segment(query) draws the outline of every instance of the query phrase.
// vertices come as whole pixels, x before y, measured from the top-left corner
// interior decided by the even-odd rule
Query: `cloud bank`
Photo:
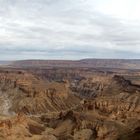
[[[0,6],[1,4],[0,13],[0,60],[31,59],[70,59],[95,58],[140,58],[140,14],[139,16],[140,11],[138,5],[140,4],[139,0],[97,0],[31,0],[0,0]]]

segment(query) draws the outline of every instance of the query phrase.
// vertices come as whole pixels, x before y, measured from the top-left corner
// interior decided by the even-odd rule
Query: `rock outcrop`
[[[140,85],[136,84],[131,81],[132,78],[139,83],[139,81],[135,74],[130,72],[126,73],[117,73],[113,71],[105,72],[86,68],[82,70],[76,69],[53,69],[49,70],[43,69],[10,69],[0,70],[0,140],[50,140],[140,140]]]
[[[0,97],[1,103],[1,111],[0,113],[4,114],[13,113],[17,113],[21,111],[27,114],[37,114],[49,112],[65,110],[71,107],[74,107],[79,101],[79,99],[70,94],[69,93],[69,87],[66,83],[50,82],[44,81],[33,75],[29,73],[23,72],[18,72],[14,73],[10,72],[2,72],[4,73],[0,73],[0,91],[1,99]]]

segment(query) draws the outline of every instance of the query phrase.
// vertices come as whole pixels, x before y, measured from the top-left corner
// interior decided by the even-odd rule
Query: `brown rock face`
[[[4,68],[0,70],[0,140],[51,140],[139,140],[140,138],[140,71],[108,69],[72,68],[69,69],[65,68],[38,68],[28,68]]]
[[[28,114],[34,114],[45,113],[51,111],[56,111],[65,110],[69,108],[71,106],[75,106],[75,105],[79,100],[80,99],[73,100],[73,95],[68,94],[68,87],[67,83],[50,82],[44,81],[33,75],[29,73],[24,72],[22,73],[17,72],[17,73],[8,72],[6,73],[0,73],[0,89],[1,99],[2,101],[1,106],[4,108],[1,108],[3,115],[5,112],[5,114],[17,112],[21,111]]]

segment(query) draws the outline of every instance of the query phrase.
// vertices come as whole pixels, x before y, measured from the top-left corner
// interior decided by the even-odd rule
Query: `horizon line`
[[[38,61],[36,60],[41,61],[75,61],[88,60],[140,60],[140,58],[89,58],[75,59],[38,59],[40,58],[34,59],[35,58],[31,59],[20,59],[6,60],[0,60],[1,62],[4,61],[2,62],[6,61],[4,62],[9,61]]]

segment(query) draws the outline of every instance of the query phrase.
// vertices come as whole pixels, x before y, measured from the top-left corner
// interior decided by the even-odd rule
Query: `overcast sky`
[[[71,59],[94,58],[140,58],[140,0],[0,0],[0,60],[29,59]]]

